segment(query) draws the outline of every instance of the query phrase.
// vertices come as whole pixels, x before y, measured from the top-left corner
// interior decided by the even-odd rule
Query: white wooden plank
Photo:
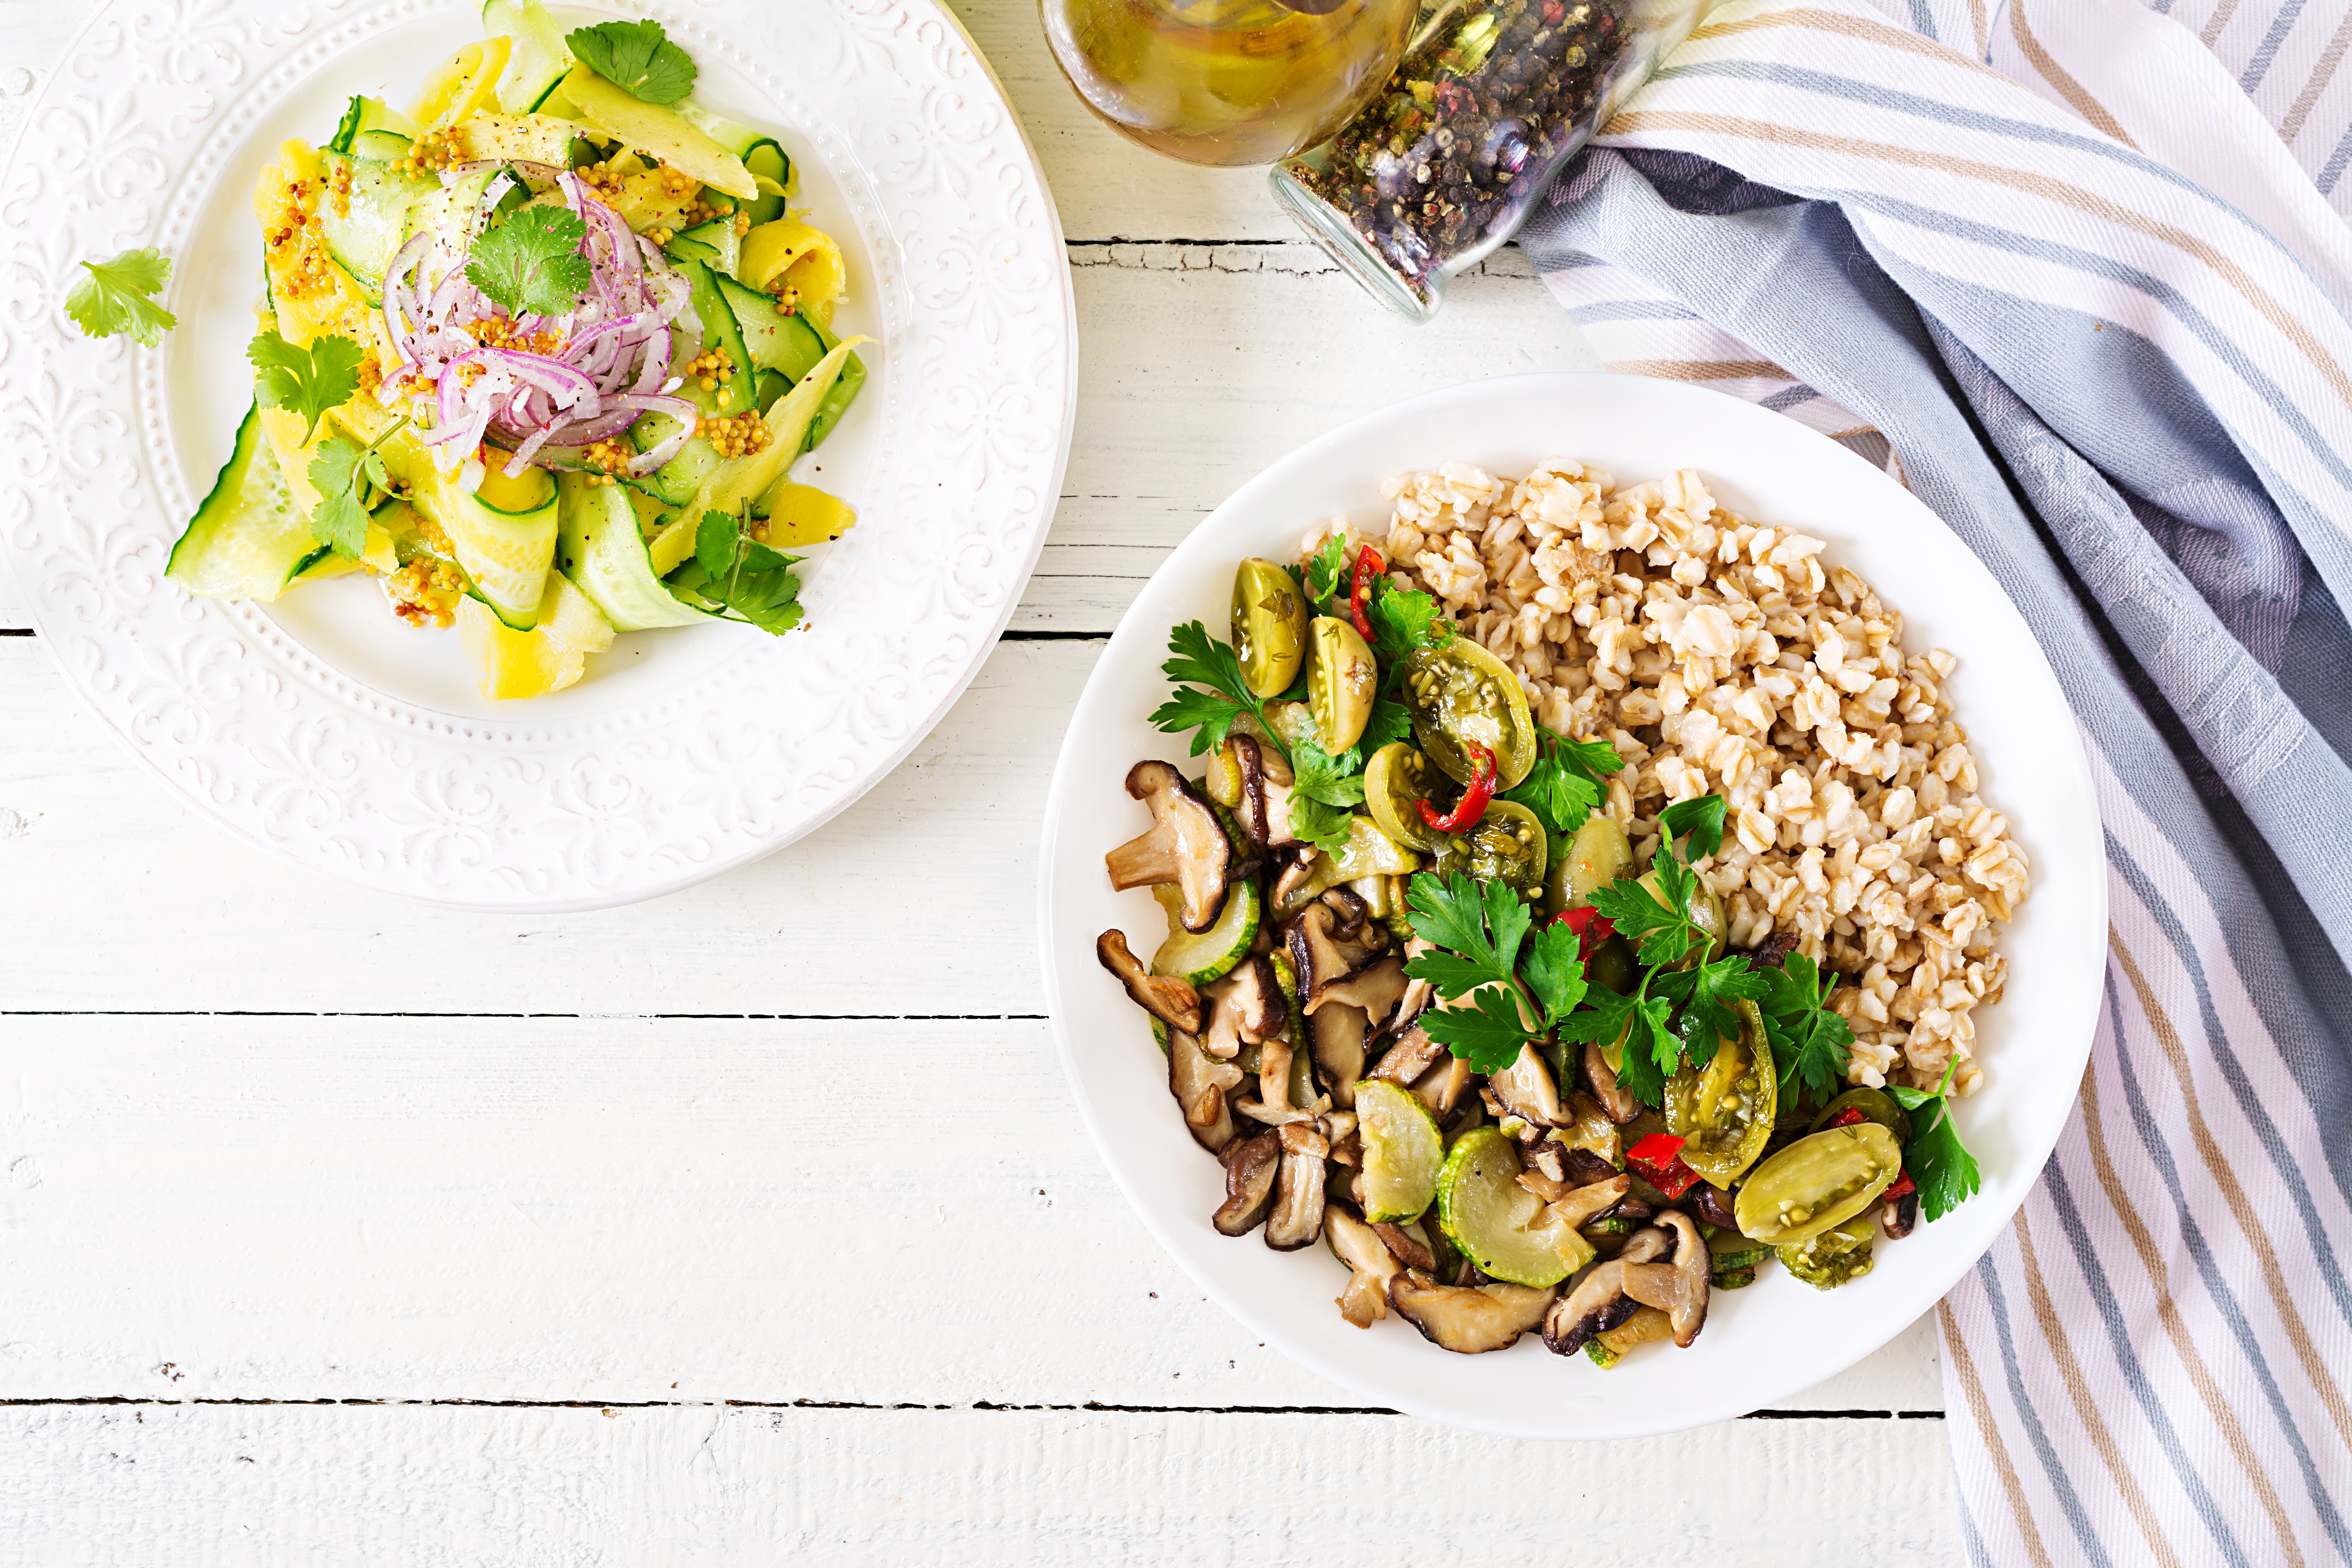
[[[0,1022],[0,1212],[10,1266],[0,1273],[0,1396],[714,1400],[1356,1406],[1367,1402],[1289,1363],[1195,1290],[1136,1221],[1086,1139],[1042,1022],[17,1017]],[[1935,1409],[1934,1372],[1914,1338],[1790,1408]],[[1319,1250],[1299,1257],[1299,1289],[1335,1293],[1344,1276]],[[1530,1377],[1608,1375],[1529,1353]]]
[[[146,774],[82,709],[37,638],[0,637],[0,1005],[5,1009],[841,1014],[1042,1014],[1034,945],[1034,848],[1046,781],[1071,710],[1101,645],[1088,642],[1005,643],[934,734],[866,798],[798,846],[696,889],[621,910],[515,920],[425,909],[358,890],[251,849],[194,812]],[[920,899],[945,908],[958,934],[921,963],[904,963],[891,939]]]
[[[203,1568],[327,1563],[488,1568],[547,1563],[847,1565],[1162,1563],[1237,1565],[1408,1562],[1441,1568],[1569,1560],[1591,1568],[1815,1568],[1823,1563],[1906,1568],[1961,1561],[1957,1508],[1941,1422],[1730,1422],[1678,1437],[1594,1445],[1540,1445],[1474,1437],[1397,1418],[1019,1412],[644,1409],[311,1408],[21,1408],[0,1413],[0,1548],[13,1562]]]

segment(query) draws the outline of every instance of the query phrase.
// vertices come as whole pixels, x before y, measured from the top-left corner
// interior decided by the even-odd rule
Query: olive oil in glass
[[[1088,107],[1113,128],[1154,152],[1202,165],[1241,166],[1270,163],[1325,141],[1381,89],[1403,53],[1421,0],[1042,0],[1044,26],[1057,63]]]

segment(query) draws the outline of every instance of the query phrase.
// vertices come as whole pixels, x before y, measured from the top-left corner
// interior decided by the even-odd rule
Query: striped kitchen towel
[[[1613,366],[1719,385],[1885,458],[1982,558],[2035,629],[2082,722],[2105,826],[2112,921],[2104,1012],[2075,1114],[2013,1227],[1941,1306],[1945,1381],[1968,1550],[1979,1564],[2352,1564],[2352,239],[2339,213],[2352,195],[2352,13],[2292,0],[1733,0],[1618,115],[1521,237],[1549,286]]]

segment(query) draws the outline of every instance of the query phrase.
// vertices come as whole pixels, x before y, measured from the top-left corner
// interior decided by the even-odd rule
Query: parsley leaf
[[[1660,997],[1635,998],[1630,1010],[1633,1032],[1626,1040],[1616,1073],[1621,1087],[1648,1105],[1658,1106],[1663,1102],[1664,1082],[1679,1067],[1679,1044],[1667,1027],[1671,1004]]]
[[[1846,1076],[1853,1035],[1845,1019],[1825,1007],[1820,972],[1812,960],[1800,951],[1790,951],[1779,968],[1754,972],[1765,987],[1759,1000],[1783,1089],[1792,1083],[1819,1100],[1831,1097]]]
[[[1602,781],[1623,767],[1623,759],[1605,742],[1571,740],[1538,726],[1538,760],[1521,783],[1500,795],[1534,812],[1552,833],[1571,836],[1600,805],[1604,791]]]
[[[1766,994],[1767,981],[1749,968],[1745,954],[1727,954],[1724,958],[1694,968],[1660,976],[1655,994],[1668,997],[1680,1007],[1674,1029],[1693,1066],[1703,1066],[1712,1059],[1722,1038],[1738,1038],[1744,1020],[1733,1004],[1739,1000],[1759,1001]]]
[[[1680,802],[1669,807],[1660,816],[1664,841],[1670,843],[1688,837],[1687,860],[1695,861],[1712,856],[1720,849],[1728,805],[1723,795],[1708,795]]]
[[[1289,745],[1294,773],[1288,820],[1292,831],[1327,852],[1336,852],[1349,839],[1352,823],[1351,808],[1364,804],[1364,784],[1360,763],[1354,748],[1336,758],[1310,740],[1301,738]]]
[[[144,346],[156,346],[164,331],[176,326],[176,317],[152,301],[168,281],[172,262],[152,247],[126,249],[106,261],[79,263],[89,276],[77,281],[66,296],[65,308],[70,319],[87,336],[100,338],[127,334]]]
[[[593,269],[582,248],[587,234],[581,216],[559,205],[520,208],[474,239],[466,278],[511,316],[559,316],[572,311],[593,284]]]
[[[1547,1025],[1555,1028],[1567,1018],[1588,994],[1589,986],[1580,955],[1580,937],[1563,922],[1549,922],[1532,933],[1526,945],[1521,966],[1526,984],[1544,1010]]]
[[[1444,951],[1422,952],[1406,964],[1408,976],[1427,981],[1452,1005],[1424,1016],[1429,1035],[1477,1071],[1492,1073],[1507,1068],[1521,1048],[1544,1032],[1528,1026],[1515,971],[1517,954],[1531,924],[1529,911],[1517,891],[1499,880],[1481,885],[1457,871],[1443,878],[1426,872],[1414,875],[1408,888],[1408,913],[1417,935]],[[1564,984],[1564,977],[1547,972],[1549,983]]]
[[[1660,854],[1654,864],[1664,902],[1630,875],[1595,889],[1590,900],[1593,907],[1613,922],[1616,931],[1636,944],[1641,963],[1651,968],[1679,962],[1695,945],[1708,939],[1696,923],[1690,908],[1696,883],[1696,875],[1671,854]]]
[[[697,68],[688,53],[668,40],[659,23],[646,19],[636,22],[611,21],[572,31],[564,39],[573,55],[608,80],[646,102],[667,105],[688,93],[697,77]]]
[[[257,334],[248,344],[247,357],[257,368],[256,393],[265,406],[289,409],[305,419],[305,445],[314,438],[320,418],[358,394],[361,349],[351,339],[332,335],[317,338],[307,351],[290,343],[273,329]]]
[[[1331,598],[1335,593],[1344,594],[1350,585],[1353,558],[1343,537],[1333,535],[1305,563],[1305,585],[1309,597],[1319,604]]]
[[[1358,742],[1355,749],[1367,758],[1387,744],[1412,738],[1412,711],[1402,704],[1384,698],[1377,698],[1374,703],[1364,732]]]
[[[706,511],[697,527],[695,553],[665,582],[694,601],[720,607],[723,618],[738,618],[779,637],[800,625],[799,582],[792,569],[799,558],[781,553],[747,537],[742,518],[715,510]]]
[[[1195,620],[1172,628],[1169,645],[1171,657],[1162,663],[1163,673],[1179,688],[1150,718],[1150,724],[1166,732],[1195,730],[1191,744],[1192,754],[1199,755],[1222,745],[1234,721],[1245,711],[1264,720],[1264,705],[1250,694],[1232,646],[1211,638],[1202,622]],[[1187,687],[1189,681],[1206,690]]]
[[[1369,597],[1368,619],[1374,628],[1376,651],[1383,661],[1397,662],[1414,649],[1444,647],[1454,635],[1450,616],[1434,597],[1425,592],[1398,589],[1384,574]]]
[[[1957,1053],[1949,1060],[1937,1089],[1932,1093],[1891,1085],[1886,1091],[1908,1110],[1917,1112],[1932,1105],[1936,1113],[1924,1129],[1919,1129],[1916,1116],[1913,1136],[1904,1150],[1905,1168],[1919,1191],[1922,1211],[1930,1223],[1951,1212],[1981,1188],[1979,1165],[1962,1142],[1951,1117],[1947,1089],[1957,1068]]]

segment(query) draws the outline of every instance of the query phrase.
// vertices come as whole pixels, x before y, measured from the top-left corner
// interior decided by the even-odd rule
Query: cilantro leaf
[[[1660,816],[1664,843],[1671,844],[1688,836],[1688,860],[1695,861],[1716,854],[1720,848],[1728,805],[1723,796],[1710,794],[1670,805]]]
[[[697,66],[685,51],[668,40],[659,23],[646,18],[636,22],[611,21],[572,31],[564,39],[573,55],[608,80],[646,102],[667,105],[688,93],[697,77]]]
[[[318,542],[353,561],[364,555],[369,516],[360,504],[356,493],[362,463],[371,452],[347,437],[337,435],[323,442],[309,468],[309,476],[321,496],[310,518],[310,531]]]
[[[520,208],[474,239],[466,278],[511,316],[559,316],[571,312],[594,283],[591,266],[582,248],[587,236],[584,222],[578,215],[558,205]]]
[[[156,346],[164,331],[176,326],[176,317],[152,301],[168,281],[172,262],[152,247],[126,249],[106,261],[79,263],[89,275],[77,281],[66,296],[65,308],[69,317],[85,334],[96,339],[125,334],[144,346]]]
[[[722,618],[738,618],[779,637],[799,626],[802,618],[797,575],[791,570],[799,558],[782,554],[746,536],[740,518],[721,511],[707,510],[696,531],[696,553],[665,581],[688,603],[719,607]]]
[[[1779,968],[1753,972],[1764,987],[1758,1000],[1783,1088],[1793,1083],[1817,1099],[1829,1098],[1846,1076],[1853,1037],[1846,1020],[1825,1007],[1820,973],[1812,960],[1798,950],[1790,952]]]
[[[1508,1068],[1534,1036],[1526,1028],[1515,992],[1498,984],[1484,987],[1463,1003],[1423,1014],[1422,1022],[1430,1036],[1475,1071],[1491,1074]]]
[[[305,444],[315,438],[318,425],[326,413],[350,400],[358,391],[361,348],[350,339],[332,335],[317,338],[307,351],[289,342],[273,329],[257,334],[248,344],[247,357],[257,368],[256,392],[263,405],[290,410],[305,419]]]
[[[1521,966],[1525,981],[1544,1011],[1546,1024],[1555,1028],[1570,1015],[1587,994],[1588,984],[1580,954],[1580,939],[1568,925],[1560,922],[1549,922],[1535,931],[1526,945]]]
[[[1150,718],[1150,722],[1163,731],[1195,731],[1191,744],[1192,754],[1198,755],[1222,745],[1234,721],[1246,711],[1264,720],[1264,706],[1250,694],[1232,646],[1211,638],[1202,622],[1196,620],[1173,627],[1169,639],[1171,657],[1162,663],[1163,673],[1179,689]]]

